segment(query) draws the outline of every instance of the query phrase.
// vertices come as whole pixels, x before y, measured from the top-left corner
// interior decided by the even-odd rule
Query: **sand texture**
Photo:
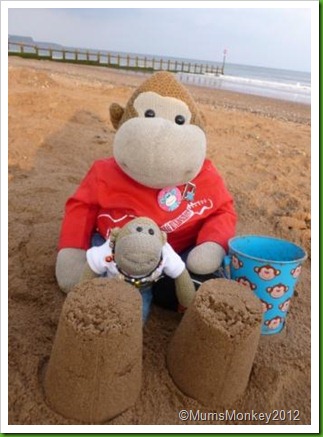
[[[198,400],[206,406],[215,409],[219,407],[230,408],[234,407],[234,403],[242,396],[247,386],[260,336],[262,320],[262,308],[261,304],[252,291],[234,281],[223,279],[214,279],[206,282],[199,288],[193,303],[188,309],[183,318],[170,343],[167,358],[168,369],[174,381],[181,391]]]
[[[68,419],[49,408],[44,399],[41,377],[50,357],[60,316],[66,296],[59,289],[55,279],[56,248],[66,200],[75,190],[95,159],[111,155],[114,133],[107,109],[113,101],[124,105],[134,90],[145,79],[139,74],[128,74],[99,67],[80,66],[10,57],[9,62],[9,424],[67,424],[82,423],[74,419]],[[310,107],[303,105],[203,88],[189,87],[207,122],[208,155],[222,175],[235,200],[239,218],[237,234],[262,234],[285,238],[302,245],[310,252]],[[304,265],[287,320],[285,334],[271,338],[261,337],[245,394],[235,404],[236,412],[271,412],[278,409],[297,412],[282,420],[270,420],[272,424],[309,424],[311,419],[310,374],[310,256]],[[173,382],[166,365],[167,349],[181,319],[181,315],[155,307],[143,333],[143,380],[140,395],[133,407],[106,423],[113,424],[208,424],[241,423],[233,418],[221,422],[196,418],[185,422],[179,419],[178,412],[183,409],[206,412],[212,410],[181,392]],[[264,422],[248,420],[242,423],[260,424]],[[289,417],[301,419],[292,422]]]
[[[53,347],[47,369],[44,369],[44,386],[46,398],[50,407],[65,417],[91,424],[102,423],[116,416],[133,405],[139,396],[141,386],[142,364],[142,304],[139,292],[124,281],[100,278],[81,283],[69,293],[63,306]]]

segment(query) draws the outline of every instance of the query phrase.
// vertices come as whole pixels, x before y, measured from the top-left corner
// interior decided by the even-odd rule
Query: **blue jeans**
[[[174,281],[172,278],[164,277],[158,281],[153,286],[140,290],[142,298],[142,309],[143,323],[145,324],[150,314],[153,300],[158,305],[165,308],[177,311],[178,305]],[[222,268],[209,275],[191,275],[193,281],[197,290],[204,281],[209,279],[225,277]],[[106,241],[99,233],[95,233],[92,237],[91,244],[93,246],[100,246]],[[192,248],[190,248],[180,254],[180,255],[185,264],[189,253]],[[102,276],[106,276],[105,272]]]

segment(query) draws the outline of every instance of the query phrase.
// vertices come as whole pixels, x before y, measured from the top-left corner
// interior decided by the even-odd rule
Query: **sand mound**
[[[230,339],[236,341],[242,335],[246,336],[255,326],[258,327],[262,314],[259,302],[248,289],[242,287],[236,282],[223,279],[208,281],[204,283],[196,297],[194,306],[205,324],[211,329],[221,332]]]
[[[98,423],[106,421],[119,414],[134,404],[139,394],[141,387],[142,353],[142,332],[141,297],[137,290],[124,282],[117,280],[97,279],[80,284],[69,294],[63,307],[44,382],[46,396],[50,406],[65,417],[89,423]]]
[[[73,329],[77,332],[83,333],[91,333],[94,335],[103,335],[111,331],[117,331],[121,333],[126,330],[135,323],[140,316],[140,312],[138,317],[138,307],[140,310],[141,302],[139,293],[123,281],[116,279],[111,279],[107,281],[101,278],[97,278],[81,284],[75,287],[69,294],[62,311],[62,315],[68,323],[72,325]]]
[[[221,406],[229,407],[242,396],[246,388],[259,340],[262,320],[262,308],[260,302],[251,291],[233,281],[219,279],[205,282],[198,291],[193,304],[187,311],[170,344],[167,361],[169,370],[175,382],[183,392],[198,400],[211,409]]]

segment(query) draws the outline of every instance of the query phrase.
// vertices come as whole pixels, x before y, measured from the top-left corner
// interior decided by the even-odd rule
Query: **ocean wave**
[[[311,98],[311,86],[298,82],[282,82],[266,80],[255,78],[242,77],[229,75],[200,74],[186,73],[177,73],[179,80],[188,84],[239,92],[248,94],[252,94],[308,104],[310,104]]]
[[[288,83],[272,81],[250,78],[239,77],[227,75],[219,76],[219,80],[236,83],[245,84],[251,86],[267,88],[271,88],[288,92],[288,91],[298,93],[302,93],[310,95],[311,91],[311,86],[305,85],[299,82],[293,83]]]

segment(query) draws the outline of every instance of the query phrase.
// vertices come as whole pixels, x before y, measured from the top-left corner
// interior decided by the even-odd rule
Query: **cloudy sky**
[[[68,46],[189,58],[221,62],[224,48],[228,50],[227,61],[232,63],[307,71],[311,70],[311,11],[307,8],[240,8],[185,8],[185,1],[182,8],[153,9],[149,8],[99,8],[82,8],[64,9],[60,8],[12,9],[9,1],[8,22],[8,33],[17,35],[30,36],[35,40],[53,42]]]

